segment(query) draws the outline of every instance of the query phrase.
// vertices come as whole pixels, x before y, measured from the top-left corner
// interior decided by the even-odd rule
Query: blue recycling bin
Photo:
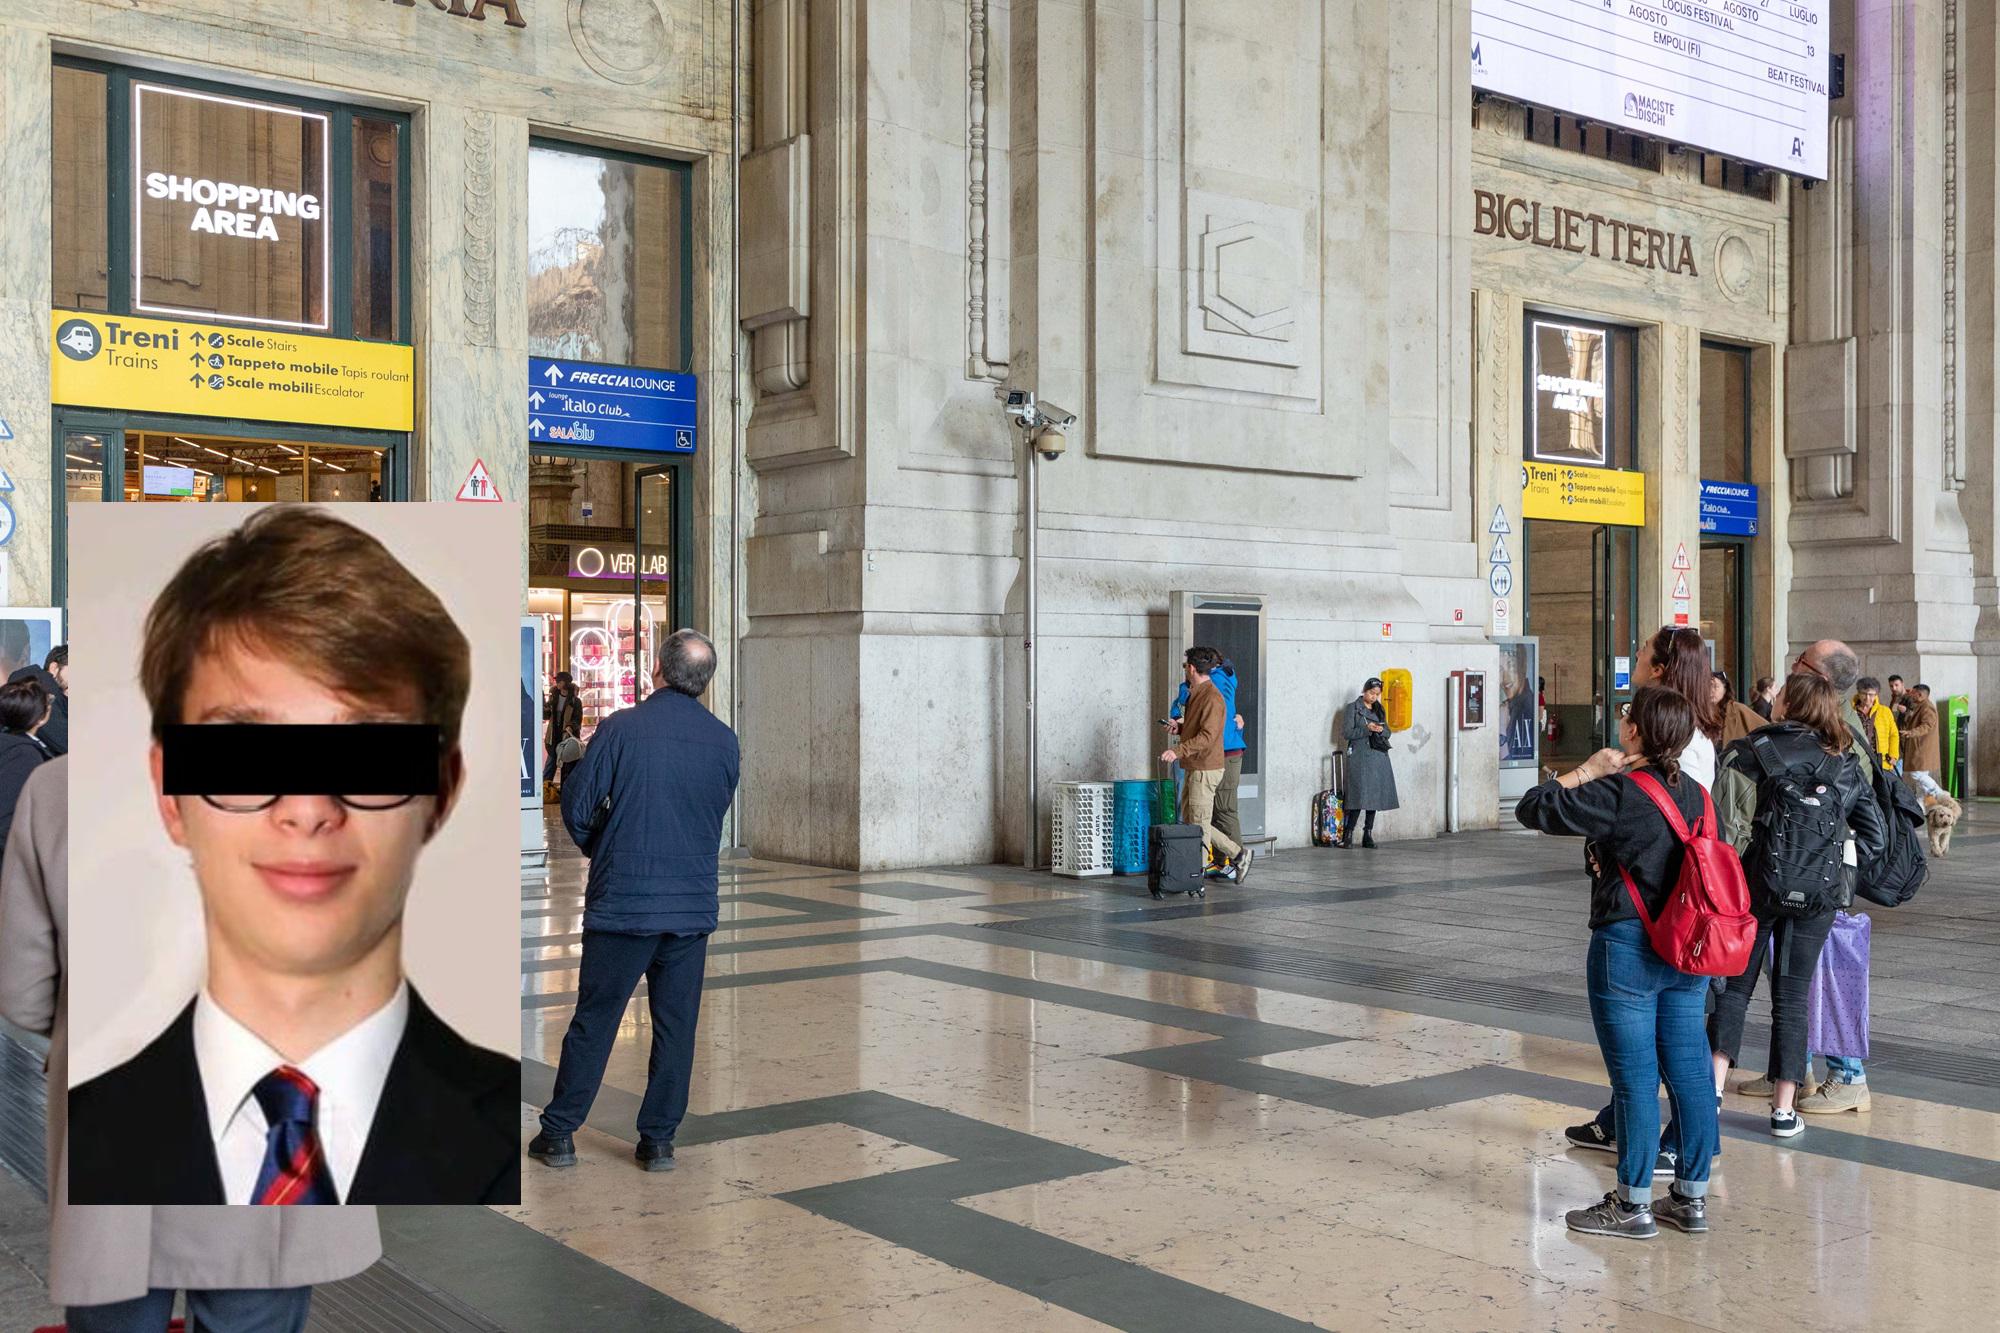
[[[1145,873],[1148,868],[1148,832],[1153,820],[1158,783],[1151,780],[1121,780],[1114,783],[1113,870],[1120,875]]]

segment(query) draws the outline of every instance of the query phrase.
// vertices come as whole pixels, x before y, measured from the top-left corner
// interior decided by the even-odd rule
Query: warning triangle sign
[[[1672,569],[1684,571],[1691,569],[1691,562],[1684,542],[1677,545],[1677,549],[1671,565]]]
[[[499,502],[501,497],[482,459],[476,459],[455,498],[460,501],[477,502]]]
[[[1682,572],[1677,575],[1671,595],[1673,600],[1682,601],[1688,600],[1691,596],[1689,582],[1686,572]]]

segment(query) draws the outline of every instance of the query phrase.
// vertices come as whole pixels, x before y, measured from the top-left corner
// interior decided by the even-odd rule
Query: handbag
[[[1872,921],[1866,914],[1837,913],[1811,979],[1807,999],[1808,1049],[1827,1055],[1863,1060],[1869,1057],[1869,970]]]
[[[558,764],[567,764],[581,761],[585,748],[575,735],[565,735],[557,747],[555,757]]]

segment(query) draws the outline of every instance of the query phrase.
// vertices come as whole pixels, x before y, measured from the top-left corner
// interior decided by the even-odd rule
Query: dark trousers
[[[1718,1000],[1710,1026],[1713,1049],[1727,1056],[1732,1066],[1738,1062],[1747,1014],[1767,948],[1776,951],[1772,964],[1772,1037],[1768,1071],[1773,1078],[1803,1084],[1807,1075],[1808,1049],[1807,1010],[1810,982],[1836,913],[1800,920],[1761,921],[1748,966],[1740,977],[1731,978]]]
[[[311,1286],[279,1289],[224,1289],[187,1292],[188,1333],[300,1333],[305,1327],[312,1294]],[[174,1289],[156,1289],[129,1301],[67,1308],[65,1315],[68,1333],[166,1333],[172,1313]]]
[[[1650,1199],[1655,1161],[1661,1147],[1658,1088],[1665,1081],[1678,1135],[1676,1185],[1684,1195],[1704,1195],[1719,1131],[1703,1016],[1707,978],[1677,972],[1654,952],[1639,921],[1626,918],[1593,931],[1587,957],[1587,987],[1592,1018],[1612,1086],[1620,1195],[1633,1201]]]
[[[642,975],[647,980],[652,1029],[646,1086],[636,1128],[644,1139],[670,1142],[686,1113],[708,935],[631,935],[584,931],[576,1006],[564,1039],[552,1097],[541,1116],[542,1129],[549,1134],[571,1134],[584,1123],[598,1090],[625,1010]]]
[[[1341,836],[1341,842],[1350,842],[1358,818],[1365,815],[1363,826],[1364,834],[1372,834],[1377,811],[1372,810],[1344,809]]]

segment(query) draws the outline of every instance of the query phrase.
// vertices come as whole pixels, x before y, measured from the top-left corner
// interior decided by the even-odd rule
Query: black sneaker
[[[1686,1198],[1671,1190],[1665,1199],[1653,1201],[1652,1211],[1657,1222],[1671,1226],[1688,1234],[1705,1234],[1709,1229],[1706,1213],[1706,1197]]]
[[[1566,1222],[1570,1230],[1582,1233],[1620,1238],[1646,1239],[1656,1237],[1658,1232],[1650,1205],[1627,1205],[1613,1193],[1589,1208],[1571,1211],[1566,1214]]]
[[[1805,1124],[1795,1111],[1787,1110],[1782,1111],[1774,1109],[1769,1123],[1772,1135],[1779,1138],[1790,1138],[1802,1134]]]
[[[1662,1151],[1656,1159],[1654,1170],[1654,1177],[1671,1179],[1675,1176],[1677,1168],[1677,1158],[1675,1153],[1670,1151]]]
[[[567,1134],[553,1135],[542,1131],[532,1139],[527,1149],[528,1155],[547,1166],[556,1168],[574,1166],[576,1159],[572,1135]]]
[[[635,1149],[635,1158],[643,1169],[650,1172],[674,1170],[676,1163],[673,1142],[647,1139],[642,1136]]]
[[[1594,1120],[1582,1125],[1571,1127],[1565,1130],[1565,1136],[1570,1146],[1615,1154],[1617,1150],[1615,1139],[1603,1129],[1599,1122]]]

